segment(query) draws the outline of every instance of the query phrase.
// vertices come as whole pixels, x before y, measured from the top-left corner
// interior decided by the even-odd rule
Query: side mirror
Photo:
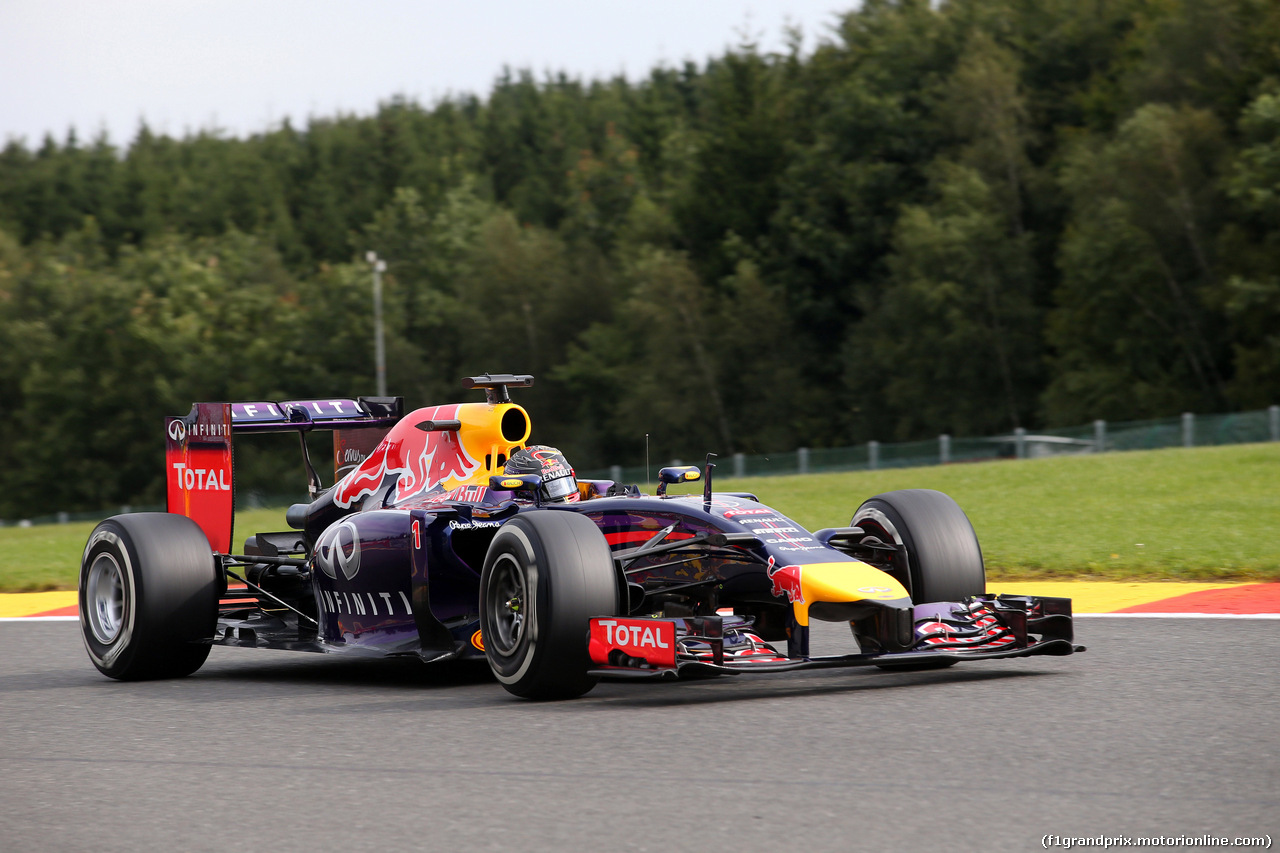
[[[534,474],[524,474],[522,475],[494,475],[489,478],[489,488],[504,491],[520,491],[531,490],[537,492],[542,484],[541,476]]]
[[[665,496],[667,486],[680,483],[697,481],[701,479],[703,473],[695,466],[669,466],[661,469],[658,473],[659,485],[657,491],[659,497]]]

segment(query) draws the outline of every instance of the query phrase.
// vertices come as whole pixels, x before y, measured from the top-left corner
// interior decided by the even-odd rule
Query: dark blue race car
[[[655,679],[863,665],[929,669],[967,660],[1083,651],[1073,643],[1070,599],[987,595],[980,545],[964,512],[944,493],[907,489],[873,496],[852,512],[849,527],[809,531],[748,493],[711,491],[712,466],[663,468],[655,495],[612,481],[580,480],[555,448],[528,444],[531,422],[508,390],[533,384],[530,376],[489,375],[464,379],[464,388],[483,390],[486,401],[424,407],[405,416],[399,397],[196,404],[187,416],[166,419],[168,512],[120,515],[98,524],[85,547],[80,574],[80,619],[88,654],[101,673],[122,680],[186,676],[200,668],[214,645],[421,659],[486,659],[496,678],[514,695],[541,699],[579,697],[602,678]],[[311,499],[287,510],[288,531],[255,533],[233,548],[234,439],[250,433],[333,431],[336,484],[324,490],[302,440]],[[809,655],[809,624],[813,620],[849,623],[862,653],[823,657]],[[667,486],[700,482],[701,494],[667,494]]]

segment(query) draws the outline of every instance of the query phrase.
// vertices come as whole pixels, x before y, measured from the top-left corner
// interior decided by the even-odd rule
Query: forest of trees
[[[374,394],[370,249],[387,260],[388,388],[412,406],[467,399],[458,378],[481,372],[533,372],[539,383],[519,397],[534,416],[535,440],[560,446],[580,468],[642,462],[647,432],[655,459],[1002,432],[1014,428],[1256,408],[1280,402],[1280,2],[1265,0],[863,0],[814,50],[768,54],[745,43],[704,64],[654,68],[643,80],[590,80],[506,71],[487,94],[424,104],[392,97],[372,116],[329,116],[239,139],[210,130],[176,140],[141,127],[125,146],[105,137],[7,141],[0,166],[0,517],[162,500],[162,416],[186,412],[192,401]],[[239,458],[250,482],[276,474],[248,449]]]

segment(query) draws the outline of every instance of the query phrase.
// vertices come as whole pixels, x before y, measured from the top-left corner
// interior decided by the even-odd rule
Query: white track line
[[[79,621],[79,616],[27,616],[23,617],[0,617],[0,623],[7,622],[46,622],[69,621]]]

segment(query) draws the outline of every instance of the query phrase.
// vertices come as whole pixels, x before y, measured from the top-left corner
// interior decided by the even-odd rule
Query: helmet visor
[[[570,475],[544,481],[542,486],[544,499],[551,501],[560,501],[564,500],[572,495],[576,495],[578,491],[576,480],[574,476]]]

